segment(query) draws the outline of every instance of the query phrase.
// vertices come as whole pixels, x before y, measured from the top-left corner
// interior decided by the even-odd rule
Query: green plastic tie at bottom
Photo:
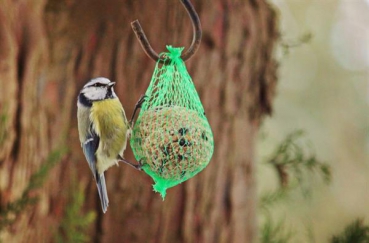
[[[154,191],[160,193],[161,196],[164,201],[166,194],[166,190],[179,184],[193,177],[200,172],[206,167],[206,165],[200,168],[193,172],[183,176],[183,178],[175,180],[173,179],[166,179],[161,177],[151,170],[149,165],[145,164],[142,168],[145,172],[147,174],[153,179],[155,183],[153,186]]]

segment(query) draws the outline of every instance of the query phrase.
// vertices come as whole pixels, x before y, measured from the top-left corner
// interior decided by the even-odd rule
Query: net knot
[[[169,53],[166,53],[166,54],[170,60],[176,63],[177,61],[181,59],[181,54],[184,49],[184,47],[172,47],[171,45],[167,45],[166,48],[168,49]]]

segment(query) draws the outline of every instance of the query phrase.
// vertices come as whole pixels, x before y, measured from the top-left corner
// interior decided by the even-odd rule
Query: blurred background
[[[273,151],[275,144],[283,140],[287,134],[299,129],[304,131],[304,140],[315,152],[318,158],[331,166],[332,182],[327,185],[315,177],[309,179],[314,188],[311,197],[307,198],[296,192],[273,209],[276,219],[286,218],[285,227],[295,233],[290,242],[328,242],[332,235],[342,231],[344,227],[356,219],[361,218],[369,222],[369,69],[369,0],[271,0],[279,12],[281,39],[281,43],[276,55],[280,65],[276,98],[274,102],[274,113],[264,121],[259,141],[258,154],[259,166],[258,170],[259,196],[275,188],[278,178],[275,172],[267,167],[263,163]],[[287,50],[282,45],[287,43],[293,46]],[[311,38],[304,42],[310,32]]]

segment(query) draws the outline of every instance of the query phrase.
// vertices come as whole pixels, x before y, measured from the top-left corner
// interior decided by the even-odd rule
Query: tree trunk
[[[0,202],[2,207],[20,197],[29,182],[31,175],[47,160],[50,153],[66,146],[70,150],[50,172],[42,188],[32,192],[40,197],[39,201],[17,216],[15,222],[0,233],[0,238],[5,242],[48,242],[53,240],[67,203],[67,193],[73,182],[72,177],[76,174],[87,198],[83,208],[96,210],[97,219],[89,230],[89,235],[96,242],[257,242],[255,166],[254,148],[261,117],[271,112],[271,105],[276,83],[276,64],[271,55],[277,36],[275,11],[263,0],[192,0],[202,22],[203,40],[200,49],[186,64],[198,91],[214,134],[215,151],[209,166],[202,172],[188,181],[169,190],[165,202],[152,189],[152,180],[145,174],[123,165],[109,169],[106,175],[110,204],[106,215],[101,212],[95,185],[79,144],[76,122],[76,99],[78,92],[88,79],[98,76],[105,76],[117,82],[116,91],[129,117],[132,113],[135,102],[148,86],[155,63],[144,54],[130,27],[130,22],[139,19],[154,49],[158,52],[165,51],[165,45],[182,46],[188,47],[192,37],[192,28],[186,12],[179,1],[109,0],[46,0],[20,1],[0,0],[0,178]],[[125,155],[126,159],[134,160],[130,148]]]

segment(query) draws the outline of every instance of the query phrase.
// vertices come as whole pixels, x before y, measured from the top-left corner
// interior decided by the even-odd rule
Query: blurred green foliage
[[[289,199],[289,195],[296,189],[301,188],[313,175],[320,175],[324,180],[327,185],[331,180],[331,168],[325,163],[320,161],[313,152],[307,153],[306,148],[299,143],[305,133],[301,130],[297,130],[287,135],[285,139],[278,144],[266,163],[274,168],[280,180],[280,185],[276,190],[263,194],[258,201],[264,217],[263,223],[260,229],[260,243],[284,243],[295,242],[293,237],[295,232],[292,228],[287,229],[287,224],[285,219],[275,222],[271,212],[277,203],[285,202]],[[346,227],[343,232],[338,235],[333,236],[329,242],[332,243],[369,243],[369,226],[365,225],[363,219],[357,219]],[[315,233],[309,232],[310,234],[310,242],[315,242],[311,237]],[[315,188],[309,188],[310,191]]]
[[[0,231],[1,231],[12,225],[15,221],[28,207],[37,203],[39,198],[36,196],[31,196],[30,193],[42,187],[45,181],[50,170],[61,160],[63,155],[67,152],[66,148],[62,147],[54,150],[49,155],[46,160],[35,173],[31,175],[29,182],[27,186],[24,190],[20,198],[0,208]]]
[[[288,197],[273,207],[272,213],[275,218],[286,216],[286,221],[293,223],[292,230],[296,232],[293,242],[328,242],[334,234],[359,217],[369,219],[367,186],[369,182],[369,118],[368,114],[369,102],[368,90],[369,78],[368,39],[369,1],[331,0],[327,1],[311,0],[269,0],[277,8],[280,39],[280,43],[276,45],[275,56],[279,62],[277,94],[273,104],[273,116],[263,121],[263,129],[269,138],[261,143],[258,149],[260,157],[268,156],[276,143],[284,139],[286,134],[298,128],[303,128],[309,136],[320,160],[326,161],[331,165],[332,177],[329,186],[325,186],[316,176],[304,181],[303,192],[307,187],[312,193],[309,199],[298,191],[288,193]],[[261,195],[280,186],[274,168],[259,169],[258,189]],[[306,239],[308,224],[313,232],[312,240]]]
[[[91,224],[95,221],[96,215],[94,211],[90,211],[86,213],[83,212],[83,206],[85,202],[84,189],[74,180],[69,191],[68,203],[65,209],[63,218],[61,222],[57,233],[55,237],[55,242],[59,243],[68,242],[78,243],[91,242],[89,236],[86,231]]]
[[[0,107],[1,112],[0,115],[0,144],[1,146],[4,142],[7,134],[7,127],[6,125],[8,121],[7,110],[2,107]]]
[[[313,38],[313,34],[309,32],[303,34],[297,38],[292,40],[287,40],[283,38],[281,39],[280,46],[282,50],[283,56],[287,56],[290,52],[291,48],[293,48],[300,47],[301,45],[309,43]]]
[[[265,164],[272,167],[276,172],[280,182],[279,186],[276,190],[265,193],[259,198],[259,206],[262,210],[264,217],[263,223],[260,229],[261,243],[289,243],[293,237],[293,230],[286,230],[285,220],[281,220],[275,223],[271,212],[275,204],[288,200],[289,195],[296,189],[306,188],[302,192],[306,195],[311,195],[310,191],[315,188],[305,186],[310,180],[312,176],[318,175],[322,177],[324,182],[328,184],[331,180],[331,170],[328,164],[321,161],[317,158],[316,154],[308,150],[301,141],[303,137],[304,133],[302,130],[296,130],[286,136],[276,147]]]
[[[261,228],[261,237],[260,242],[263,243],[289,243],[292,238],[293,234],[291,230],[286,230],[285,222],[282,220],[276,223],[274,223],[272,218],[268,218]]]
[[[369,226],[364,224],[364,221],[361,219],[357,219],[345,228],[343,232],[339,235],[335,236],[333,236],[330,242],[331,243],[369,243]]]
[[[278,145],[268,161],[267,162],[275,168],[279,178],[282,187],[287,187],[295,182],[297,182],[301,187],[308,176],[315,173],[320,175],[324,180],[328,184],[331,180],[331,171],[329,165],[319,160],[316,155],[313,151],[309,151],[301,144],[299,140],[303,137],[304,133],[302,130],[296,130],[286,136],[286,138]]]

